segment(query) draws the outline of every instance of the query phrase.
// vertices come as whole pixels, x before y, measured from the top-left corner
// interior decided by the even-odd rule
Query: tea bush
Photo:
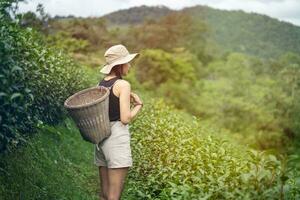
[[[39,120],[52,124],[59,122],[64,116],[63,102],[71,94],[87,86],[88,82],[84,72],[68,58],[61,53],[58,49],[47,47],[40,34],[29,28],[23,30],[5,14],[1,7],[0,24],[0,67],[0,127],[1,131],[0,136],[0,152],[6,149],[10,150],[9,144],[15,146],[21,141],[26,141],[23,133],[28,134],[34,132],[35,126]]]
[[[175,112],[172,106],[168,106],[161,100],[150,103],[146,106],[139,119],[134,122],[130,128],[132,135],[132,144],[134,165],[133,170],[129,176],[135,182],[130,182],[131,185],[129,193],[136,199],[242,199],[277,199],[281,194],[291,196],[296,186],[289,186],[285,185],[286,175],[283,173],[282,164],[275,156],[253,150],[245,146],[241,146],[226,139],[221,134],[220,130],[212,128],[211,124],[203,124],[195,118],[184,116],[181,111]],[[284,185],[284,194],[282,189]]]

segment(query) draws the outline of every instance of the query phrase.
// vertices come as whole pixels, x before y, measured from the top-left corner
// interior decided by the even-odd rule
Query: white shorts
[[[124,125],[121,121],[112,121],[110,122],[111,130],[111,135],[98,144],[99,150],[97,148],[95,143],[94,148],[94,164],[97,166],[105,166],[109,168],[113,168],[130,167],[132,166],[132,159],[130,143],[131,134],[129,131],[129,126],[128,124]]]

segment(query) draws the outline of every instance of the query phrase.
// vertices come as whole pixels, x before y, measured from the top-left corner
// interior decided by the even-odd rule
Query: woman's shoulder
[[[116,84],[122,85],[126,85],[124,86],[129,85],[130,85],[129,81],[122,79],[118,79]]]
[[[117,87],[124,88],[130,88],[131,87],[130,83],[126,80],[122,79],[118,79],[116,83]]]

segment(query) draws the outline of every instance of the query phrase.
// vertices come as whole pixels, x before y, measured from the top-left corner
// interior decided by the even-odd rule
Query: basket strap
[[[108,86],[109,90],[111,90],[111,89],[114,85],[119,79],[117,79],[109,88]]]
[[[96,144],[96,147],[98,151],[100,150],[98,145],[100,144]]]

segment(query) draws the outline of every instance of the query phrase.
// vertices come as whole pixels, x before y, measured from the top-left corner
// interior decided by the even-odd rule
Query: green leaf
[[[24,96],[20,93],[13,93],[15,94],[11,95],[10,99],[11,101],[15,99],[15,98],[22,97]]]
[[[7,93],[1,92],[0,93],[0,97],[7,96]]]
[[[23,71],[23,69],[18,66],[14,66],[11,70],[11,74],[12,73],[15,71]]]

